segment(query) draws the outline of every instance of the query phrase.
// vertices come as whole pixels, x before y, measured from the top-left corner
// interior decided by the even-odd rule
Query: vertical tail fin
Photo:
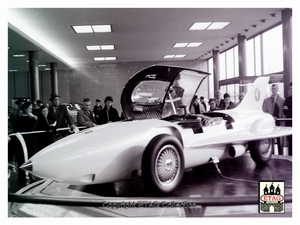
[[[249,110],[257,110],[261,111],[262,109],[262,105],[265,98],[266,96],[267,98],[267,90],[270,77],[257,77],[253,84],[248,87],[248,90],[243,99],[236,108],[236,109]]]

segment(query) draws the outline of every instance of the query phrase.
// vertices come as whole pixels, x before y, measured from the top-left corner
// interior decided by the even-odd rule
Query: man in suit
[[[283,112],[283,107],[285,100],[285,99],[279,96],[278,91],[278,86],[277,84],[273,84],[271,88],[272,94],[272,95],[264,100],[262,108],[264,112],[268,113],[272,115],[276,121],[276,126],[281,126],[282,124],[283,126],[282,121],[278,121],[277,118],[282,118],[284,117]],[[281,146],[283,139],[281,138],[277,138],[278,152],[281,155],[283,155],[283,147]]]
[[[61,105],[60,102],[60,97],[57,93],[52,93],[49,100],[53,103],[49,106],[49,111],[48,115],[50,120],[52,121],[56,121],[56,125],[55,129],[61,128],[65,128],[69,126],[70,126],[72,132],[73,131],[77,128],[76,127],[73,120],[69,114],[68,110],[65,105]],[[68,133],[65,129],[64,131],[55,132],[54,142],[68,135]]]
[[[83,101],[83,103],[82,107],[77,113],[77,124],[78,126],[82,126],[93,127],[97,124],[94,116],[92,111],[90,110],[91,106],[91,101],[89,98],[85,98]]]

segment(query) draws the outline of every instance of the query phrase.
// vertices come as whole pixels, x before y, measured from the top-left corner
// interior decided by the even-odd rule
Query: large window
[[[253,38],[247,40],[246,45],[246,64],[247,70],[246,72],[247,76],[257,76],[281,72],[283,71],[283,54],[282,25],[280,25],[259,35]],[[238,50],[238,45],[226,51],[221,53],[219,58],[220,62],[220,80],[225,80],[236,77],[239,77]],[[232,96],[232,100],[237,101],[238,92],[239,88],[239,84],[237,82],[236,84],[224,85],[220,87],[221,91],[223,94],[226,92]],[[213,96],[213,90],[211,89],[213,86],[213,76],[211,76],[210,81],[210,96]],[[213,64],[212,59],[209,62],[210,73],[212,73]]]
[[[282,25],[280,25],[262,34],[262,38],[263,60],[263,72],[264,74],[268,74],[283,71],[283,61],[282,30]]]

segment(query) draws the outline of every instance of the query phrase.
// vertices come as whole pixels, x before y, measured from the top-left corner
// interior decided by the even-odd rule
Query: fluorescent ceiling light
[[[203,43],[201,42],[191,42],[193,43],[189,43],[186,47],[198,47]]]
[[[94,60],[97,61],[103,61],[116,60],[116,57],[94,57]]]
[[[201,42],[193,42],[189,43],[176,43],[173,47],[173,48],[188,47],[198,47],[203,43]]]
[[[174,59],[175,58],[183,58],[187,55],[183,54],[185,55],[175,55]]]
[[[45,70],[51,70],[51,68],[45,68]]]
[[[19,70],[9,70],[9,72],[17,72]]]
[[[107,32],[111,32],[111,25],[85,25],[81,26],[72,26],[75,32],[78,33],[94,33]]]
[[[170,58],[183,58],[187,55],[183,54],[181,55],[166,55],[162,58],[167,58],[165,59]]]
[[[100,45],[101,50],[114,50],[114,45]]]
[[[197,22],[193,24],[189,29],[190,30],[204,30],[213,22]]]
[[[38,67],[45,67],[47,66],[43,64],[39,64],[41,65],[38,65]]]
[[[176,56],[174,55],[166,55],[162,58],[174,58]]]
[[[177,43],[172,47],[175,48],[185,47],[189,44],[187,43]]]
[[[78,33],[93,33],[93,30],[91,26],[89,25],[86,25],[82,26],[72,26],[75,32]]]
[[[111,25],[92,25],[93,30],[95,33],[104,32],[111,32]]]
[[[25,57],[25,55],[23,54],[14,54],[13,57],[18,57],[16,58],[21,57]]]
[[[92,46],[86,46],[87,50],[91,51],[94,50],[100,50],[100,46],[99,45],[96,45]]]
[[[87,50],[91,51],[96,50],[114,50],[114,45],[94,45],[92,46],[86,46]]]
[[[231,22],[214,22],[206,29],[209,30],[222,29],[230,23]]]
[[[207,30],[222,29],[230,23],[231,22],[197,22],[193,24],[189,29],[190,30]]]

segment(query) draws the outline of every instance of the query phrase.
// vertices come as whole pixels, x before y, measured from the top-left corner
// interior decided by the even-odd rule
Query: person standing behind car
[[[20,113],[18,116],[17,122],[14,125],[14,131],[17,132],[29,132],[33,131],[36,125],[38,117],[34,115],[33,116],[32,109],[33,111],[33,106],[31,102],[24,102],[20,108]],[[29,159],[33,155],[35,151],[35,147],[34,136],[31,134],[24,134],[23,137],[26,144],[28,156]],[[20,166],[25,162],[23,149],[21,145],[15,151],[16,160],[18,164],[18,166]],[[24,171],[19,169],[18,172],[18,180],[20,184],[21,185],[25,185],[26,181],[25,173]]]
[[[271,96],[265,99],[264,100],[262,108],[264,112],[271,114],[274,118],[276,122],[276,126],[278,126],[282,125],[282,121],[278,121],[277,118],[283,118],[283,107],[285,99],[279,96],[278,91],[278,86],[277,84],[273,84],[271,88],[272,94]],[[281,145],[283,140],[282,138],[277,138],[278,152],[281,155],[283,155],[283,146]]]
[[[91,101],[89,98],[85,98],[83,101],[83,104],[81,108],[77,113],[77,125],[80,126],[87,126],[88,128],[91,127],[95,127],[97,123],[94,116],[92,111],[90,109],[91,105]]]
[[[118,112],[113,106],[112,108],[113,98],[111,96],[107,96],[104,101],[105,105],[103,109],[102,109],[99,118],[100,116],[100,124],[105,124],[111,122],[115,122],[120,120]]]
[[[230,100],[232,99],[231,98],[229,94],[227,93],[225,93],[223,97],[224,97],[224,99],[222,103],[220,104],[219,108],[223,109],[224,110],[232,109],[236,107],[236,104]]]
[[[76,127],[73,120],[69,114],[69,113],[65,105],[60,105],[60,97],[58,94],[54,93],[52,93],[49,100],[50,101],[52,102],[52,105],[49,106],[49,119],[52,121],[56,121],[56,129],[61,128],[65,128],[69,125],[72,131],[73,131],[77,128]],[[60,131],[56,132],[54,137],[54,141],[56,141],[68,135],[68,132],[64,130],[65,131]]]
[[[56,121],[51,121],[51,119],[49,119],[48,112],[49,112],[47,107],[43,105],[41,105],[38,110],[38,118],[37,123],[34,130],[37,131],[46,131],[48,132],[39,133],[35,134],[36,146],[36,152],[40,151],[40,150],[53,143],[53,123]]]
[[[290,84],[290,96],[286,98],[284,104],[283,113],[286,117],[287,118],[292,119],[292,81]],[[292,156],[292,136],[288,136],[287,138],[288,142],[288,147],[289,155]],[[285,123],[286,126],[288,127],[292,127],[292,120],[287,120]]]
[[[100,99],[96,99],[96,105],[95,105],[93,110],[97,124],[100,124],[100,115],[102,108],[102,106],[100,104],[101,100]]]

